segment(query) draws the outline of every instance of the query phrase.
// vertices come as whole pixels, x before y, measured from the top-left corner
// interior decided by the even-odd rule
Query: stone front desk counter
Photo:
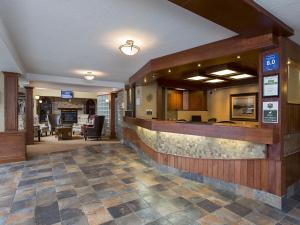
[[[240,127],[236,126],[227,126],[207,124],[175,123],[177,122],[150,120],[145,120],[136,118],[124,117],[124,127],[134,130],[141,140],[148,146],[157,152],[166,154],[186,157],[210,159],[266,159],[267,145],[270,144],[274,144],[276,139],[272,129]]]
[[[265,128],[254,128],[234,126],[228,126],[208,124],[177,123],[168,121],[146,120],[135,118],[125,117],[123,127],[124,144],[130,147],[138,154],[140,158],[163,172],[171,173],[229,191],[242,196],[258,200],[281,209],[287,196],[282,196],[281,189],[276,186],[281,183],[281,161],[272,159],[268,156],[278,144],[279,139],[273,129]]]

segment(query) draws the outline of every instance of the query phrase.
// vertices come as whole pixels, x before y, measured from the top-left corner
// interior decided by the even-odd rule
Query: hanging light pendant
[[[96,77],[91,73],[93,72],[87,72],[86,76],[85,74],[84,77],[85,79],[90,81],[91,80],[92,80]]]
[[[126,55],[130,56],[134,55],[138,53],[140,49],[138,46],[134,45],[134,41],[132,40],[128,40],[127,39],[126,44],[120,46],[119,48],[122,53]]]

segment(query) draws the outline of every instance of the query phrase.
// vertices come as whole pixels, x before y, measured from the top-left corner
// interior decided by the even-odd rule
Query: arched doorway
[[[91,99],[89,99],[86,101],[85,108],[85,114],[94,115],[95,115],[95,101]]]

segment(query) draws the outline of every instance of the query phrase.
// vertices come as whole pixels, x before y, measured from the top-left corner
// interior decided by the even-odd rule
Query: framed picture
[[[279,76],[277,75],[274,75],[270,76],[264,76],[263,79],[263,97],[278,97],[279,95]]]
[[[238,94],[230,95],[230,120],[243,121],[258,121],[258,93],[245,93],[243,94]]]

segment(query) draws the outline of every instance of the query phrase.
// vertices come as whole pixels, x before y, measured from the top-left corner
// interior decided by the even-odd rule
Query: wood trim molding
[[[15,73],[5,72],[3,72],[4,76],[4,95],[5,101],[4,99],[5,115],[5,131],[17,131],[18,129],[18,78],[19,74]]]

